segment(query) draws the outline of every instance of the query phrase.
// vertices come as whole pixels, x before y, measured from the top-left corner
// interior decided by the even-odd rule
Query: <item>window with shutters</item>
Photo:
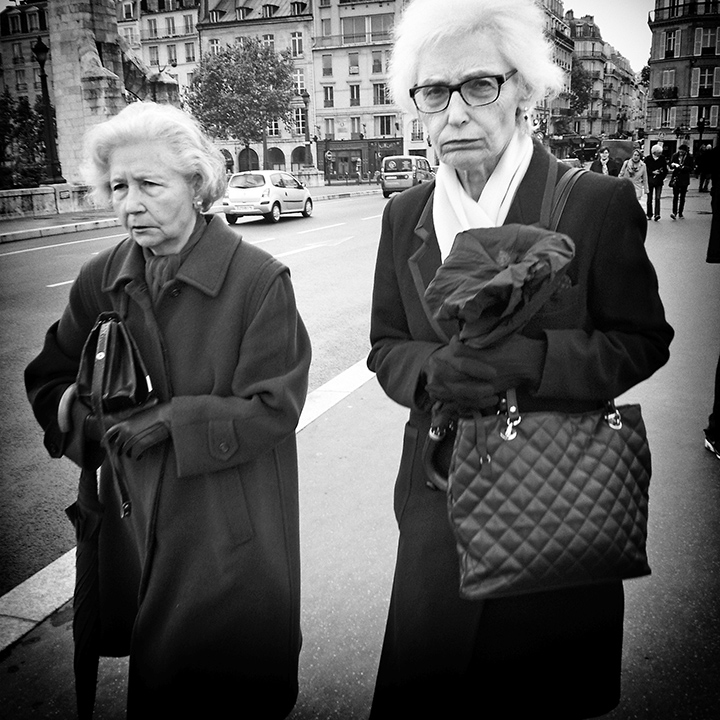
[[[360,84],[349,84],[350,98],[350,106],[360,106]]]
[[[718,54],[718,38],[719,34],[716,28],[696,28],[695,33],[693,54],[696,56],[705,56]]]

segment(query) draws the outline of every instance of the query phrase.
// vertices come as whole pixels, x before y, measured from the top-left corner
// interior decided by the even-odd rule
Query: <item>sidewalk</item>
[[[94,229],[119,226],[119,222],[110,210],[88,210],[42,217],[20,217],[0,220],[0,244],[10,242]],[[314,202],[360,195],[380,194],[379,186],[358,185],[337,185],[309,189]]]
[[[399,459],[406,410],[387,399],[363,360],[309,395],[297,432],[300,479],[303,649],[301,655],[300,698],[291,716],[292,720],[352,720],[367,717],[378,660],[392,579],[397,532],[392,512],[393,482]],[[75,717],[71,596],[74,584],[74,549],[0,599],[0,717],[16,720]],[[101,659],[95,718],[118,720],[124,717],[127,659]]]
[[[720,701],[720,526],[716,517],[720,503],[720,462],[702,447],[702,429],[709,413],[720,335],[716,308],[720,307],[720,266],[704,263],[710,220],[708,196],[689,192],[684,221],[670,221],[670,197],[663,198],[663,220],[649,225],[646,245],[657,270],[668,318],[676,331],[669,363],[650,379],[628,392],[621,402],[641,402],[653,454],[649,538],[651,577],[625,582],[626,605],[621,704],[605,720],[715,720]],[[406,411],[388,400],[362,361],[309,395],[297,434],[300,478],[303,649],[300,658],[300,695],[289,720],[365,720],[369,711],[388,606],[397,542],[397,530],[392,512],[394,479],[399,461]],[[70,596],[74,582],[74,555],[72,551],[0,599],[0,717],[10,720],[41,720],[75,717]],[[124,719],[127,659],[103,659],[100,666],[96,720]]]

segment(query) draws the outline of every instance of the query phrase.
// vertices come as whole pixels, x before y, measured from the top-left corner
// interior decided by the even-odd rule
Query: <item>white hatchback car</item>
[[[299,212],[305,217],[309,217],[313,210],[313,202],[308,190],[296,177],[284,171],[276,170],[255,170],[236,173],[230,177],[225,195],[210,211],[215,212],[224,212],[229,224],[235,224],[238,218],[247,215],[262,215],[268,222],[278,222],[282,214]]]

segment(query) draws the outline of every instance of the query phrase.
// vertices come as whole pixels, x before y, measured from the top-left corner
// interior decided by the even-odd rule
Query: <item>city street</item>
[[[46,329],[62,314],[71,282],[85,259],[122,239],[122,229],[118,227],[8,244],[0,248],[0,304],[4,310],[0,319],[0,381],[5,389],[0,400],[0,420],[5,433],[0,448],[0,493],[4,500],[0,507],[0,596],[70,549],[74,543],[74,533],[62,510],[74,500],[77,480],[77,470],[67,461],[50,460],[43,447],[40,428],[34,420],[24,392],[22,376],[25,365],[40,349]],[[233,228],[249,242],[260,246],[282,260],[291,270],[298,305],[313,342],[313,359],[310,377],[310,390],[320,386],[367,355],[372,278],[381,214],[386,202],[379,194],[316,203],[314,214],[308,220],[298,215],[284,217],[273,226],[258,218],[243,218]]]
[[[683,220],[671,221],[669,192],[665,191],[661,220],[648,226],[647,249],[656,267],[668,318],[676,332],[669,363],[654,376],[619,400],[642,404],[653,457],[649,535],[651,577],[625,582],[626,606],[622,701],[608,720],[714,720],[720,703],[720,557],[720,462],[703,448],[702,433],[712,401],[714,372],[720,346],[720,266],[704,263],[710,220],[710,197],[696,193],[694,180]],[[397,535],[392,513],[392,484],[399,457],[405,412],[385,397],[373,378],[298,432],[303,583],[302,619],[304,642],[300,660],[300,695],[290,720],[364,720],[369,710],[388,603]],[[300,304],[315,345],[314,389],[366,354],[369,299],[379,220],[385,201],[378,197],[319,204],[311,221],[286,219],[276,227],[248,222],[237,226],[249,241],[260,242],[290,265]],[[70,262],[64,255],[95,252],[104,241],[92,240],[82,252],[65,242],[49,262],[32,259],[45,254],[41,249],[15,256],[8,253],[46,245],[41,242],[15,244],[0,251],[0,283],[4,312],[1,335],[5,389],[2,411],[4,425],[2,543],[17,551],[36,533],[45,533],[42,543],[52,542],[45,527],[72,498],[75,480],[72,471],[61,481],[55,469],[60,463],[43,460],[38,432],[33,429],[20,387],[22,365],[39,340],[27,335],[32,323],[50,321],[67,293],[52,303],[40,300],[48,285],[70,279],[80,257]],[[67,603],[0,657],[0,708],[14,720],[68,717],[73,709],[71,607]],[[123,718],[127,660],[102,659],[96,718],[103,720]],[[32,494],[43,497],[42,518],[26,499]],[[39,566],[31,549],[22,558]],[[549,692],[562,692],[562,677]],[[51,492],[51,483],[64,486]],[[63,540],[65,551],[73,540]]]

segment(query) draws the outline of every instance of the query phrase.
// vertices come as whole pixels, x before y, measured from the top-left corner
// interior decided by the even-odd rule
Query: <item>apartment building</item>
[[[649,14],[648,24],[652,32],[652,51],[649,63],[650,79],[647,115],[647,146],[661,140],[671,153],[682,143],[688,144],[691,153],[696,153],[700,144],[717,143],[720,99],[720,3],[716,0],[698,0],[683,2],[676,0],[656,0],[654,10]]]
[[[39,65],[33,53],[32,48],[40,37],[46,46],[50,46],[46,10],[47,0],[27,0],[24,4],[10,7],[0,14],[0,93],[4,94],[6,90],[15,98],[26,98],[32,108],[37,99],[42,97],[42,90]],[[50,51],[45,68],[48,79],[48,86],[51,99],[53,94],[52,55]]]
[[[544,12],[545,20],[545,33],[553,49],[553,60],[563,73],[563,87],[558,96],[550,100],[544,100],[535,108],[533,122],[536,132],[551,149],[556,156],[563,158],[569,156],[572,151],[572,139],[573,131],[569,122],[571,114],[570,103],[571,76],[573,60],[574,42],[570,36],[570,27],[565,17],[563,0],[542,0],[541,4]]]
[[[159,73],[164,72],[177,82],[180,96],[192,80],[192,75],[200,56],[196,24],[200,0],[117,0],[116,5],[119,34],[152,71]]]
[[[589,75],[592,83],[590,104],[580,116],[573,118],[574,131],[582,137],[584,146],[589,150],[594,149],[604,138],[617,137],[637,138],[637,131],[644,115],[637,99],[641,94],[639,81],[628,61],[609,44],[602,39],[600,28],[595,24],[594,17],[589,15],[576,18],[571,10],[566,15],[574,42],[574,61],[580,64]]]

